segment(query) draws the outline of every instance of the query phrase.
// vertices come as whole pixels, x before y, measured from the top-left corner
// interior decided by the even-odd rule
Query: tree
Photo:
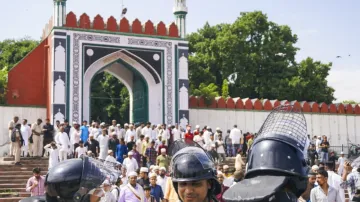
[[[326,78],[329,74],[329,71],[332,65],[331,63],[327,64],[324,64],[319,61],[315,61],[309,57],[297,64],[296,72],[289,81],[290,89],[294,89],[296,90],[286,92],[290,100],[299,100],[320,102],[324,102],[328,104],[335,100],[334,95],[334,89],[328,86]]]
[[[4,104],[5,103],[6,93],[7,85],[8,73],[6,65],[5,67],[3,67],[0,71],[0,104]]]
[[[209,105],[210,105],[212,101],[215,97],[219,96],[219,93],[217,92],[218,88],[214,83],[210,83],[209,85],[203,84],[205,83],[201,83],[199,87],[199,88],[194,90],[194,95],[197,96],[203,96],[206,104]]]
[[[360,103],[353,100],[345,100],[341,102],[344,104],[358,104]]]
[[[93,79],[91,86],[91,120],[97,120],[103,122],[110,122],[114,119],[123,124],[129,121],[129,101],[130,103],[129,94],[127,88],[115,77],[108,73],[103,72],[96,75]]]
[[[11,39],[7,39],[1,42],[0,43],[0,68],[2,68],[6,66],[8,69],[6,70],[10,70],[31,51],[39,44],[39,41],[33,40],[28,37],[26,37],[19,40]]]
[[[192,90],[197,89],[201,83],[208,84],[213,83],[217,86],[222,86],[223,81],[231,75],[237,74],[237,79],[230,84],[229,89],[229,96],[234,97],[265,98],[270,99],[293,99],[300,100],[300,98],[307,100],[313,98],[312,95],[308,97],[306,92],[303,91],[303,96],[294,95],[290,96],[287,93],[296,91],[296,87],[289,83],[299,76],[299,68],[302,68],[295,62],[295,55],[299,49],[295,45],[298,39],[296,34],[292,33],[291,28],[285,25],[279,25],[273,22],[269,21],[266,15],[259,11],[253,12],[241,13],[239,18],[232,24],[222,24],[211,26],[207,23],[195,33],[188,35],[189,45],[189,77]],[[315,98],[320,101],[332,101],[333,97],[333,89],[327,86],[327,82],[318,80],[314,81],[308,79],[309,84],[306,86],[315,86],[318,88],[312,89],[315,93],[320,91],[324,94]],[[325,79],[321,74],[320,79]],[[325,75],[328,72],[320,72]]]
[[[222,96],[225,100],[229,95],[229,88],[227,79],[224,79],[222,86]]]
[[[0,42],[0,104],[5,104],[6,98],[5,100],[6,95],[7,79],[8,71],[11,69],[22,59],[32,50],[39,44],[39,41],[33,40],[28,37],[19,40],[9,39]]]

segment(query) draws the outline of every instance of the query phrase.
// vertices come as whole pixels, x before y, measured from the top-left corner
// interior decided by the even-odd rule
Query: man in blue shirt
[[[87,121],[85,121],[87,120],[83,121],[81,128],[80,126],[81,133],[80,137],[83,142],[87,142],[89,137],[89,130],[87,126]]]
[[[151,173],[150,176],[150,185],[151,189],[150,194],[155,198],[156,202],[160,202],[160,198],[162,201],[164,198],[163,190],[162,190],[161,186],[160,186],[156,184],[157,178],[157,174],[155,173]]]

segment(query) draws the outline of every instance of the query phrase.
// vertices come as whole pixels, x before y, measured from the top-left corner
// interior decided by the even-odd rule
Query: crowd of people
[[[71,127],[67,121],[52,126],[48,119],[43,126],[40,119],[29,127],[25,119],[18,125],[18,117],[14,117],[9,126],[9,135],[11,139],[11,146],[10,155],[15,155],[16,164],[21,166],[18,155],[39,157],[44,156],[49,156],[49,170],[61,161],[71,158],[78,158],[82,156],[86,156],[99,159],[107,163],[118,165],[121,170],[122,175],[115,184],[111,184],[107,179],[101,184],[105,192],[100,201],[142,201],[172,201],[177,202],[179,199],[169,175],[171,159],[168,155],[168,150],[175,141],[183,138],[197,143],[211,154],[217,165],[217,180],[221,186],[221,191],[216,197],[218,201],[223,202],[222,195],[227,189],[243,179],[245,174],[243,168],[245,164],[242,159],[246,156],[253,142],[253,135],[248,133],[242,134],[235,124],[233,129],[228,130],[224,138],[220,127],[213,132],[210,126],[205,126],[201,129],[198,125],[193,129],[189,125],[185,130],[176,125],[168,125],[160,124],[156,126],[150,123],[126,124],[122,127],[114,119],[110,125],[103,123],[92,122],[89,126],[85,120],[81,125],[74,122]],[[299,201],[310,201],[314,202],[327,201],[345,202],[345,190],[347,188],[350,200],[355,196],[360,188],[360,170],[355,166],[351,166],[342,153],[338,159],[329,149],[330,145],[326,136],[314,137],[311,141],[308,151],[308,158],[311,169],[308,176],[308,189],[300,196]],[[40,175],[40,170],[35,168],[33,177],[29,179],[26,189],[34,196],[41,195],[45,193],[43,176]],[[235,157],[235,168],[222,164],[226,157]]]
[[[151,125],[151,123],[126,124],[122,127],[114,119],[110,125],[93,121],[90,126],[85,120],[81,125],[77,123],[70,124],[66,119],[63,123],[51,124],[49,119],[45,119],[45,125],[40,118],[33,125],[28,125],[26,119],[19,123],[19,118],[15,116],[9,124],[9,136],[11,140],[10,156],[15,156],[16,165],[21,165],[19,156],[38,157],[49,157],[49,170],[60,162],[72,158],[78,158],[82,156],[86,156],[99,159],[107,163],[117,164],[121,169],[122,175],[117,184],[109,184],[109,180],[104,182],[104,190],[111,192],[116,200],[120,199],[126,202],[124,198],[137,196],[131,188],[127,189],[127,184],[138,183],[144,191],[145,197],[149,193],[156,201],[165,200],[172,201],[176,194],[167,191],[166,186],[170,184],[167,179],[169,175],[169,167],[171,159],[168,155],[168,149],[175,141],[183,138],[195,142],[209,152],[218,166],[218,179],[223,189],[222,193],[230,186],[242,178],[245,164],[242,159],[246,154],[253,141],[253,135],[249,133],[242,134],[236,125],[224,135],[219,127],[213,133],[210,126],[201,127],[197,124],[193,130],[189,125],[185,130],[176,125]],[[35,168],[33,177],[29,179],[26,189],[34,196],[44,194],[44,189],[41,185],[42,181],[39,168]],[[235,157],[235,169],[223,164],[225,157]],[[104,198],[112,197],[107,194]],[[219,201],[222,195],[218,195]],[[104,201],[112,201],[111,198]]]

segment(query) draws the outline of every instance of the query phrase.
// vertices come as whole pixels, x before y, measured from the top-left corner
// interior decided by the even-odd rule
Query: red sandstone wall
[[[360,105],[342,104],[331,104],[310,102],[303,101],[299,102],[298,101],[278,100],[271,100],[265,99],[261,100],[257,99],[241,98],[229,98],[225,99],[218,97],[213,100],[211,105],[206,106],[203,97],[191,96],[189,98],[189,108],[194,108],[223,109],[225,108],[231,110],[247,110],[268,111],[273,109],[281,104],[291,104],[300,109],[304,112],[309,113],[318,113],[341,114],[347,114],[360,115]]]
[[[66,24],[63,26],[70,28],[77,28],[86,29],[101,30],[115,32],[129,33],[150,35],[159,36],[165,36],[170,37],[179,38],[179,33],[177,25],[174,23],[170,24],[167,28],[163,21],[156,24],[149,20],[142,24],[143,23],[136,18],[133,22],[129,22],[124,16],[118,23],[112,15],[108,19],[104,19],[101,15],[96,15],[92,21],[89,16],[84,12],[79,18],[72,12],[68,12],[66,19]]]
[[[48,86],[49,86],[47,78],[49,77],[47,73],[47,59],[45,59],[47,50],[45,47],[48,43],[47,39],[43,41],[31,52],[21,61],[13,68],[10,71],[8,75],[8,81],[7,103],[11,105],[26,105],[47,106],[48,90]],[[15,95],[17,98],[12,97]]]

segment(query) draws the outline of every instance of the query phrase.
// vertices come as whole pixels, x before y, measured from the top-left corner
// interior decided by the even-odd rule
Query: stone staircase
[[[21,158],[22,166],[14,166],[14,158],[8,157],[2,157],[0,160],[0,202],[17,202],[22,199],[30,196],[30,193],[25,191],[27,181],[32,175],[32,169],[36,167],[40,167],[42,171],[42,175],[46,175],[48,168],[48,158]],[[225,161],[220,164],[223,165],[228,165],[231,169],[235,170],[235,157],[227,157]],[[346,202],[349,201],[347,193],[346,194]],[[246,162],[246,158],[243,158],[243,161]],[[245,167],[242,168],[245,170]]]
[[[42,171],[41,174],[46,175],[48,168],[48,158],[21,158],[21,166],[14,165],[14,158],[8,157],[2,157],[0,160],[0,202],[17,202],[22,199],[30,196],[30,192],[26,192],[26,184],[28,179],[33,176],[32,170],[36,167],[40,167]]]

